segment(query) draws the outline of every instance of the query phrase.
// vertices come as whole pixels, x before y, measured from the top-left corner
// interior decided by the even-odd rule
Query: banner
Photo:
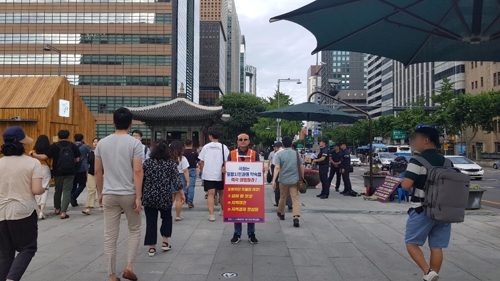
[[[384,181],[376,190],[374,194],[377,197],[378,201],[383,203],[387,201],[387,200],[390,196],[396,189],[399,185],[403,179],[403,178],[396,177],[390,176],[386,176]]]
[[[263,162],[226,162],[225,167],[226,169],[224,185],[224,214],[223,221],[229,223],[265,223],[264,182]]]

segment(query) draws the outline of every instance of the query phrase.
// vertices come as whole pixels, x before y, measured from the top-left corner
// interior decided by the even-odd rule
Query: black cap
[[[278,141],[274,143],[273,146],[276,147],[282,147],[283,146],[282,142]]]

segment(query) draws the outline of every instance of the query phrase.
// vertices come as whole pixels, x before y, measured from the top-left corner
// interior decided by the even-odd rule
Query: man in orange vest
[[[229,157],[228,161],[232,161],[253,162],[260,161],[259,154],[255,151],[249,148],[250,140],[248,134],[243,133],[238,136],[237,140],[238,148],[231,151]],[[234,235],[230,242],[235,245],[241,241],[242,227],[242,223],[234,223]],[[258,242],[255,235],[255,223],[248,223],[247,229],[248,237],[249,242],[253,244],[257,244]]]

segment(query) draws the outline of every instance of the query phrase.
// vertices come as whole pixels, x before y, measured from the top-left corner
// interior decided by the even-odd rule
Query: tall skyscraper
[[[238,17],[235,5],[234,0],[228,0],[228,17],[227,21],[228,25],[227,30],[228,34],[227,47],[227,80],[226,91],[236,93],[240,91],[240,49],[241,31]]]
[[[372,108],[369,113],[374,118],[386,115],[394,115],[393,105],[394,107],[394,89],[393,85],[394,77],[394,65],[393,60],[375,55],[368,55],[368,68],[367,91],[367,103],[370,109]]]
[[[366,105],[367,73],[367,54],[345,51],[321,51],[321,57],[323,65],[320,71],[321,79],[321,89],[324,93],[337,96],[342,99],[348,99],[356,105]],[[337,107],[341,110],[355,115],[361,118],[365,118],[363,114],[358,113],[347,107],[336,103],[327,97],[319,96],[317,102],[321,104],[333,106]]]
[[[200,104],[209,105],[213,105],[219,97],[226,93],[226,82],[227,70],[226,66],[227,58],[227,38],[228,4],[228,0],[201,0],[200,46]]]
[[[248,76],[249,84],[249,88],[247,92],[247,93],[255,95],[257,95],[257,68],[249,65],[246,65],[245,68],[245,73],[247,78]]]
[[[307,73],[307,94],[306,99],[314,92],[318,90],[318,87],[320,90],[321,82],[321,77],[319,74],[323,66],[319,65],[312,65],[308,68]],[[312,121],[308,121],[307,123],[307,127],[310,131],[311,130],[317,127],[317,122]],[[313,102],[318,103],[319,98],[317,94],[310,100]]]
[[[241,36],[240,45],[240,87],[239,92],[241,93],[245,93],[246,91],[246,73],[245,69],[246,63],[246,45],[245,36],[243,35]]]
[[[62,75],[68,78],[97,119],[97,137],[104,137],[114,131],[111,113],[118,108],[124,106],[136,107],[156,104],[168,101],[175,96],[177,90],[183,82],[189,98],[196,102],[198,98],[197,75],[198,59],[197,59],[199,15],[200,10],[196,0],[147,1],[136,0],[116,2],[82,1],[59,2],[32,0],[14,1],[0,2],[0,77],[21,76],[40,76],[57,75],[59,67]],[[149,138],[150,130],[136,122],[133,128],[140,128]]]

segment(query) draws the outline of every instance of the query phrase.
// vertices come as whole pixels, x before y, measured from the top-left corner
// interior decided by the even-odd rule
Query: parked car
[[[380,153],[376,153],[375,158],[375,160],[374,158],[376,164],[380,164],[382,165],[382,169],[386,169],[389,170],[391,164],[397,156],[392,153],[384,152],[378,152]]]
[[[482,180],[483,179],[484,171],[481,167],[469,159],[463,156],[458,156],[452,155],[454,156],[444,156],[449,159],[450,159],[454,166],[454,167],[458,168],[461,172],[468,175],[472,178],[474,178],[478,180]]]
[[[361,165],[361,161],[360,160],[357,156],[353,155],[350,156],[351,166],[359,166]]]
[[[414,156],[397,156],[391,164],[389,169],[390,173],[390,174],[394,175],[399,174],[405,171],[410,161]]]
[[[495,169],[498,169],[500,166],[500,161],[495,161],[493,165],[494,170]]]

